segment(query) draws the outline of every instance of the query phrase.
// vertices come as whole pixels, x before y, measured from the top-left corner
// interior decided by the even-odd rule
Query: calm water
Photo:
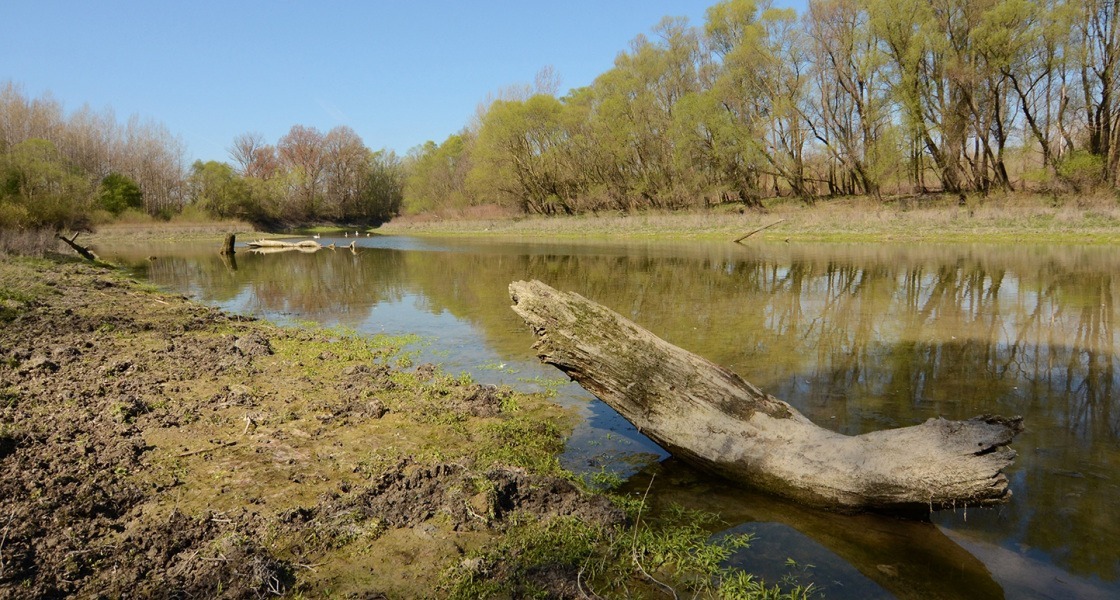
[[[726,366],[799,409],[819,424],[850,434],[919,423],[933,416],[961,419],[985,413],[1025,416],[1027,430],[1014,441],[1019,457],[1008,474],[1015,497],[1006,507],[938,512],[928,524],[870,516],[847,517],[803,509],[703,477],[672,460],[602,404],[573,384],[560,385],[559,401],[579,409],[585,418],[569,445],[567,465],[585,474],[607,469],[629,476],[628,489],[649,494],[658,507],[673,502],[721,513],[729,531],[756,531],[759,541],[734,561],[775,581],[791,573],[824,589],[828,598],[906,597],[1015,598],[1120,597],[1120,428],[1117,297],[1120,250],[1095,247],[853,245],[482,242],[457,239],[362,237],[357,254],[346,250],[260,255],[240,251],[233,265],[218,256],[213,246],[166,245],[99,247],[100,254],[131,266],[141,278],[224,308],[280,321],[312,321],[370,332],[420,334],[420,361],[439,362],[450,372],[469,371],[479,379],[529,390],[557,384],[560,373],[535,361],[530,331],[509,308],[508,283],[530,277],[601,302],[676,344]]]

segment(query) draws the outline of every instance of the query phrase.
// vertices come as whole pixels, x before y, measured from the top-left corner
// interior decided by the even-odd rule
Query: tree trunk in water
[[[643,433],[675,456],[711,472],[806,504],[842,511],[872,510],[909,512],[1006,502],[1011,496],[1003,471],[1016,455],[1007,445],[1022,428],[1021,419],[983,416],[964,421],[931,419],[920,425],[849,436],[818,427],[790,405],[767,394],[730,371],[668,343],[611,310],[573,293],[563,293],[535,280],[510,284],[513,310],[527,322],[539,339],[534,347],[543,362],[554,365],[620,413]]]
[[[221,255],[235,255],[235,233],[228,233],[225,237],[222,248],[220,252]]]

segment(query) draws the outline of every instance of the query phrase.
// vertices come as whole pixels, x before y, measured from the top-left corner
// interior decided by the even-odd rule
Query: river
[[[1118,283],[1120,249],[1092,246],[728,243],[491,241],[467,238],[359,237],[354,252],[340,233],[334,250],[256,255],[241,248],[232,261],[217,254],[215,244],[119,244],[94,248],[104,257],[127,266],[139,278],[221,308],[286,323],[314,322],[363,332],[418,335],[414,359],[527,391],[548,390],[583,416],[563,460],[579,474],[613,473],[629,479],[622,489],[648,495],[660,507],[672,503],[719,512],[728,531],[755,532],[758,540],[731,560],[774,581],[791,576],[822,589],[828,598],[1120,598],[1120,397]],[[601,402],[534,358],[532,333],[509,308],[508,283],[532,278],[605,304],[665,339],[735,371],[826,427],[849,434],[916,424],[932,417],[963,419],[985,413],[1023,416],[1027,428],[1012,444],[1019,454],[1008,474],[1014,498],[1004,507],[940,511],[927,524],[875,516],[841,516],[797,507],[699,475],[674,461]]]

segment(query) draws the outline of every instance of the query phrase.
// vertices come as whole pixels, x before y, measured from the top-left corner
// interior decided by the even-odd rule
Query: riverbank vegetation
[[[525,215],[491,206],[405,215],[381,226],[378,231],[385,234],[418,235],[474,235],[511,237],[525,239],[582,239],[735,240],[749,235],[749,240],[787,241],[880,242],[1013,242],[1087,244],[1120,243],[1120,207],[1111,195],[1053,196],[1017,194],[994,194],[985,199],[969,199],[963,207],[952,197],[933,195],[882,202],[868,197],[852,197],[809,205],[790,199],[766,199],[761,210],[744,210],[728,206],[682,211],[650,210],[564,216]]]
[[[925,203],[934,197],[971,208],[1009,205],[999,198],[1035,196],[1059,206],[1086,196],[1115,200],[1120,175],[1119,12],[1114,2],[1014,0],[929,3],[912,0],[812,0],[803,15],[756,0],[726,0],[713,5],[700,25],[669,16],[619,54],[613,67],[586,86],[561,93],[558,76],[546,67],[533,84],[506,88],[481,104],[474,119],[441,143],[428,141],[401,157],[388,150],[371,151],[354,130],[341,125],[325,133],[297,123],[277,141],[249,132],[233,137],[227,161],[185,161],[182,143],[162,126],[133,118],[121,124],[111,112],[84,107],[67,115],[52,97],[27,98],[13,82],[0,90],[0,228],[83,228],[138,212],[165,219],[191,207],[219,219],[235,218],[272,228],[330,223],[374,225],[399,215],[454,214],[491,208],[513,216],[634,213],[740,207],[761,211],[790,200],[813,207],[864,197],[863,206]]]

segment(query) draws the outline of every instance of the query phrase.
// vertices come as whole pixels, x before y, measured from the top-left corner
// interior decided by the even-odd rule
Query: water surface
[[[212,245],[162,245],[98,247],[102,256],[128,264],[142,278],[223,308],[284,322],[311,321],[374,333],[422,335],[419,359],[528,390],[559,386],[558,401],[578,409],[584,418],[565,455],[568,466],[586,474],[608,469],[633,477],[628,485],[658,505],[674,502],[720,512],[731,530],[758,531],[759,543],[734,560],[758,571],[793,569],[802,582],[812,581],[831,598],[897,597],[1120,597],[1120,490],[1118,486],[1120,411],[1113,406],[1117,382],[1117,285],[1112,274],[1120,271],[1120,251],[1105,247],[678,243],[563,243],[395,237],[359,238],[357,252],[342,249],[260,255],[239,251],[233,263],[217,255]],[[531,333],[509,307],[507,284],[518,279],[538,279],[605,304],[671,342],[725,366],[796,407],[819,424],[849,434],[916,424],[932,417],[962,419],[985,413],[1024,416],[1027,429],[1013,443],[1020,456],[1008,473],[1014,495],[1011,504],[991,509],[963,508],[936,514],[931,525],[870,516],[846,517],[807,510],[706,478],[672,461],[655,464],[668,456],[603,404],[534,358]]]

